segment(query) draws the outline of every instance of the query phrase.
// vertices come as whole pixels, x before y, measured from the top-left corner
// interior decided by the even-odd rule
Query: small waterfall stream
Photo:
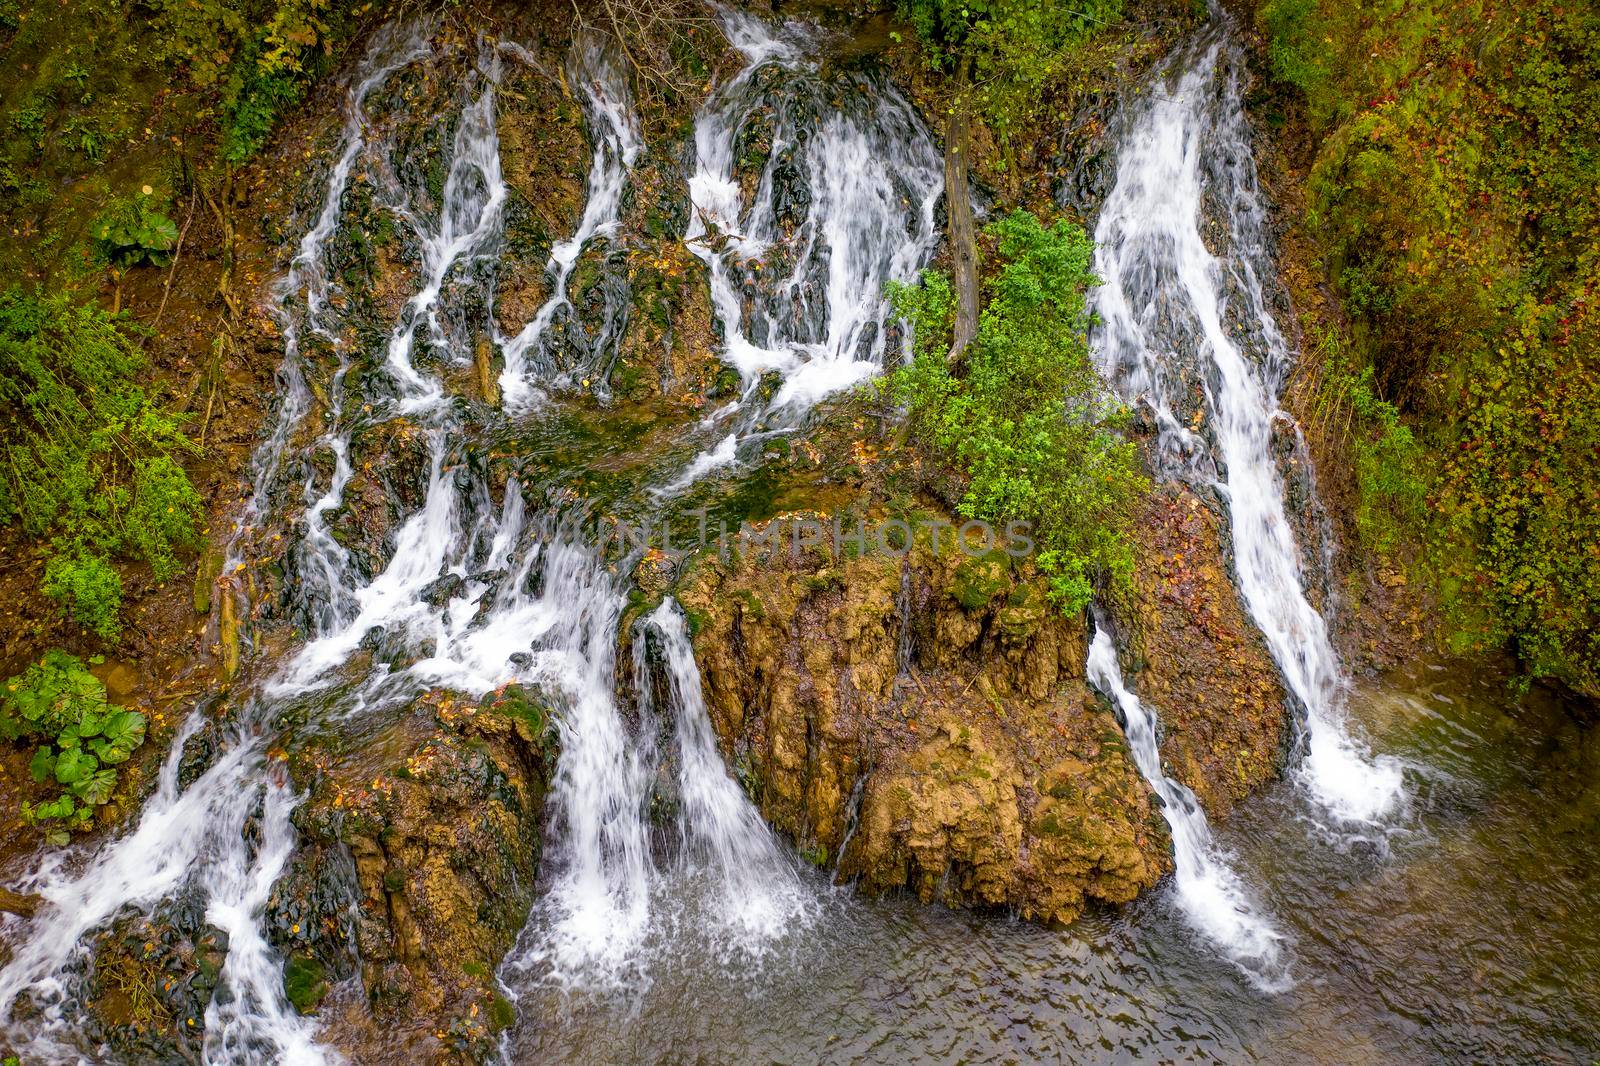
[[[1295,771],[1310,794],[1341,822],[1370,822],[1392,811],[1403,801],[1400,765],[1392,758],[1374,757],[1344,723],[1342,707],[1348,687],[1323,618],[1308,599],[1300,550],[1286,510],[1284,481],[1274,456],[1275,444],[1287,430],[1298,445],[1298,432],[1276,400],[1292,356],[1269,308],[1262,281],[1272,269],[1239,78],[1242,61],[1226,16],[1216,14],[1210,27],[1153,80],[1148,102],[1137,108],[1121,140],[1114,184],[1101,209],[1095,232],[1097,273],[1103,280],[1093,303],[1101,322],[1092,339],[1097,358],[1126,401],[1154,416],[1164,472],[1217,491],[1228,507],[1235,574],[1240,594],[1304,715],[1305,756]]]
[[[723,30],[747,63],[737,75],[714,90],[695,122],[695,169],[690,178],[691,217],[685,241],[708,266],[713,307],[724,334],[722,358],[741,373],[740,398],[709,414],[700,427],[711,443],[663,493],[677,492],[712,471],[732,465],[762,440],[794,431],[807,411],[826,397],[874,376],[882,366],[889,324],[884,282],[912,280],[930,259],[940,234],[934,211],[943,190],[942,157],[917,112],[883,76],[854,72],[822,75],[813,42],[795,28],[774,28],[739,10],[721,11]],[[764,381],[776,382],[769,396],[759,394]]]
[[[1280,933],[1276,931],[1233,870],[1213,839],[1204,811],[1192,791],[1163,772],[1154,717],[1124,684],[1113,639],[1103,620],[1097,618],[1086,667],[1087,680],[1112,700],[1118,709],[1134,762],[1156,793],[1173,841],[1176,895],[1185,917],[1265,991],[1281,992],[1291,985]]]
[[[776,840],[724,763],[707,709],[684,613],[670,596],[643,623],[638,649],[641,669],[645,669],[645,649],[658,643],[667,677],[679,765],[679,829],[684,847],[679,856],[691,875],[702,874],[710,880],[714,902],[729,925],[768,940],[782,934],[789,923],[803,919],[811,904],[798,880],[791,859],[780,851]]]
[[[593,144],[584,211],[575,233],[554,245],[546,269],[552,293],[531,319],[513,338],[496,336],[505,360],[499,382],[507,409],[514,412],[525,411],[540,394],[540,381],[551,387],[572,384],[572,370],[561,365],[558,354],[577,343],[582,330],[565,328],[575,312],[567,289],[579,257],[589,242],[598,238],[610,242],[619,223],[622,198],[629,171],[641,149],[625,80],[598,39],[585,39],[575,46],[568,79],[579,87]],[[613,351],[627,318],[620,307],[606,314],[605,327],[593,341],[584,336],[582,346],[592,352]]]

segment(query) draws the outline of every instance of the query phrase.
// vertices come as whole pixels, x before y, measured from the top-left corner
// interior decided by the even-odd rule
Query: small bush
[[[226,108],[226,118],[221,155],[230,163],[242,163],[253,157],[266,142],[281,116],[302,99],[307,87],[306,80],[298,71],[268,70],[256,64],[247,64],[236,90]]]
[[[106,639],[114,638],[120,629],[120,611],[122,592],[121,578],[105,556],[83,551],[77,552],[68,551],[53,556],[47,561],[42,588],[45,595],[59,606],[65,614]]]
[[[1319,39],[1324,26],[1317,14],[1317,0],[1269,0],[1258,8],[1258,16],[1267,32],[1268,59],[1274,76],[1312,98],[1319,96],[1328,78],[1328,55],[1331,46]]]
[[[1329,334],[1324,334],[1320,346],[1323,357],[1323,375],[1316,418],[1325,425],[1347,434],[1352,455],[1357,491],[1355,520],[1363,542],[1385,554],[1395,551],[1402,541],[1415,539],[1427,525],[1427,499],[1435,464],[1394,405],[1379,395],[1371,365],[1356,366],[1350,354]]]
[[[1062,220],[1047,228],[1029,212],[1019,211],[992,223],[984,232],[995,241],[999,266],[986,280],[978,330],[962,367],[951,368],[946,360],[955,306],[949,280],[937,271],[925,272],[919,286],[890,286],[890,296],[898,313],[912,322],[916,355],[891,380],[895,396],[908,406],[912,428],[927,449],[965,472],[969,484],[958,508],[965,517],[1000,523],[1013,520],[1030,522],[1040,552],[1036,561],[1049,578],[1052,600],[1067,613],[1083,610],[1098,584],[1119,587],[1131,578],[1134,552],[1128,535],[1133,505],[1146,487],[1133,446],[1118,432],[1123,413],[1106,390],[1088,355],[1085,292],[1096,280],[1091,272],[1092,244],[1081,228]]]
[[[122,269],[143,264],[162,265],[168,262],[178,239],[178,228],[172,220],[153,206],[150,191],[141,191],[136,197],[115,202],[90,229],[94,249],[107,263]]]
[[[106,637],[116,632],[122,585],[109,560],[119,554],[147,561],[159,581],[173,577],[181,567],[176,552],[196,545],[202,503],[177,458],[198,450],[182,431],[177,414],[151,401],[133,382],[144,361],[119,327],[118,320],[93,307],[73,305],[65,296],[32,298],[15,289],[0,294],[0,398],[16,415],[0,436],[0,521],[15,522],[53,547],[46,569],[44,591],[73,617]]]

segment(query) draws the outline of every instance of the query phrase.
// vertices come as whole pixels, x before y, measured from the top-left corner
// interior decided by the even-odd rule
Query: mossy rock
[[[221,572],[224,562],[224,556],[220,548],[212,544],[204,551],[197,567],[193,589],[192,604],[197,615],[209,615],[213,603],[212,594],[215,583]]]
[[[1023,583],[1014,588],[1006,600],[1006,605],[996,614],[996,625],[1002,636],[1013,642],[1025,641],[1041,629],[1047,616],[1047,607],[1044,597],[1033,583]]]
[[[489,1028],[491,1033],[499,1033],[509,1028],[514,1024],[516,1017],[515,1008],[507,998],[502,995],[496,994],[490,1002],[488,1010]]]
[[[313,1014],[329,990],[322,965],[310,957],[296,954],[290,956],[285,965],[284,976],[284,989],[286,997],[301,1015]]]
[[[965,609],[972,610],[983,608],[1010,585],[1010,561],[1003,553],[996,551],[980,557],[966,559],[955,570],[949,590],[950,595]]]

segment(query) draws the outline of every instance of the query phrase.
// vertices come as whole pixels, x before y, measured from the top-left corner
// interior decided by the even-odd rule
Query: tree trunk
[[[969,61],[962,59],[957,68],[957,95],[948,116],[945,141],[945,185],[949,235],[957,302],[952,344],[947,361],[953,366],[959,364],[966,348],[976,335],[978,316],[978,283],[976,238],[969,183],[970,142],[966,90],[969,79]]]

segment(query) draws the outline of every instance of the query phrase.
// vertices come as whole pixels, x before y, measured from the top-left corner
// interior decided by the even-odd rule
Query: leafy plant
[[[1355,519],[1363,540],[1383,554],[1395,551],[1405,539],[1414,538],[1427,522],[1427,500],[1435,465],[1393,404],[1379,396],[1372,366],[1356,364],[1330,332],[1321,337],[1322,379],[1315,418],[1324,426],[1346,437],[1350,446],[1357,491]]]
[[[146,185],[137,197],[116,202],[91,228],[92,241],[98,254],[116,268],[125,269],[142,264],[165,265],[179,237],[176,223],[153,206],[150,187]]]
[[[1280,80],[1298,89],[1309,96],[1320,93],[1329,76],[1329,42],[1321,40],[1324,30],[1317,11],[1317,0],[1268,0],[1258,8],[1258,15],[1267,32],[1268,58],[1274,75]]]
[[[977,334],[962,368],[954,371],[946,361],[955,303],[947,276],[927,270],[918,286],[890,286],[890,299],[915,330],[915,357],[891,378],[895,396],[908,406],[913,431],[935,456],[960,468],[969,480],[958,510],[966,517],[998,523],[1014,520],[1030,522],[1041,550],[1036,561],[1049,578],[1052,600],[1067,613],[1083,610],[1097,585],[1122,586],[1132,577],[1133,555],[1128,533],[1133,505],[1146,487],[1133,446],[1118,432],[1123,416],[1090,361],[1086,338],[1089,319],[1084,293],[1096,280],[1091,272],[1092,244],[1081,228],[1063,220],[1046,227],[1033,214],[1020,210],[991,224],[984,233],[995,242],[998,267],[986,281]]]
[[[120,629],[120,610],[123,587],[120,576],[105,555],[89,550],[68,550],[56,554],[47,560],[41,590],[67,615],[106,639],[114,638]]]
[[[267,71],[257,67],[249,70],[227,108],[227,119],[222,150],[223,158],[230,162],[241,163],[253,157],[265,143],[277,123],[279,116],[300,101],[307,89],[304,80],[294,73],[282,71]]]
[[[108,703],[105,687],[79,659],[59,650],[51,650],[37,663],[7,681],[0,696],[0,738],[39,742],[29,765],[31,775],[38,784],[53,782],[62,787],[59,795],[36,804],[22,803],[22,816],[30,823],[58,821],[66,828],[51,833],[52,841],[65,844],[68,830],[85,828],[92,817],[94,808],[109,801],[117,785],[117,766],[126,762],[146,738],[145,716]]]
[[[328,40],[338,34],[331,17],[342,12],[342,5],[330,4],[329,0],[278,0],[261,29],[253,35],[241,37],[237,57],[224,84],[224,134],[221,149],[222,159],[238,164],[256,155],[284,112],[301,101],[326,52]]]

